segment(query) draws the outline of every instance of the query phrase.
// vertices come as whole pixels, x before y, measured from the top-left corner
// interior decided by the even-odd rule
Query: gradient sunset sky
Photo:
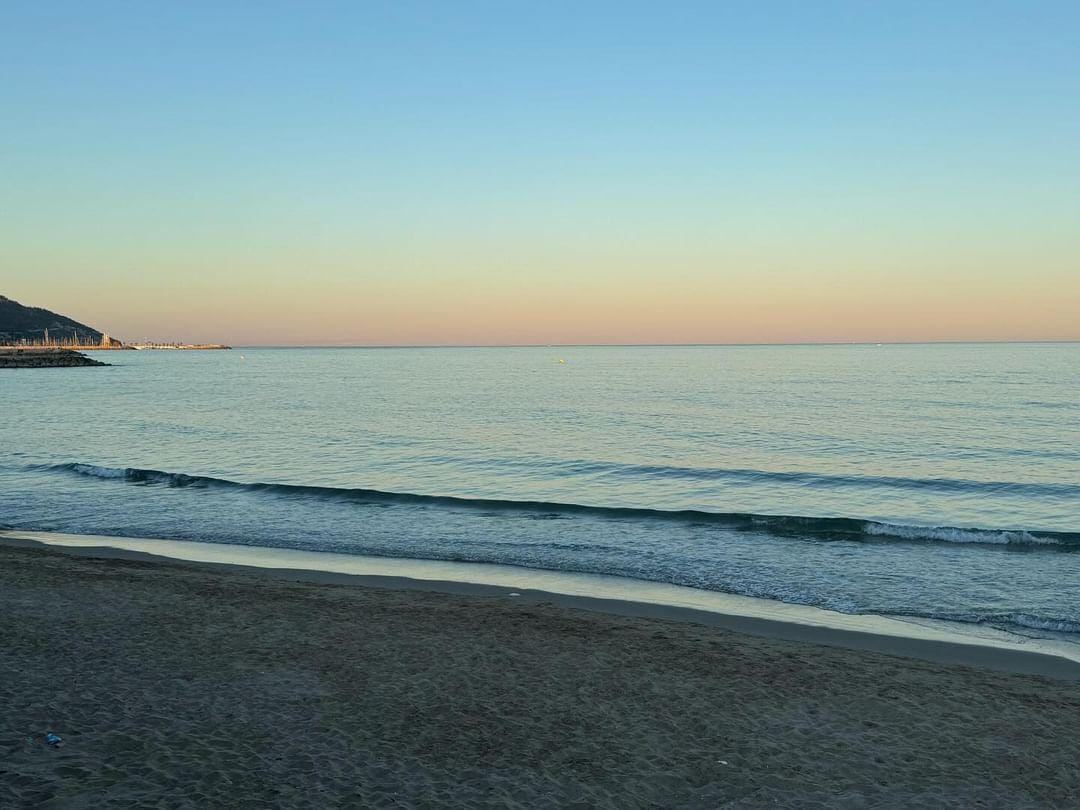
[[[254,344],[439,344],[870,341],[1080,339],[1080,3],[1000,2],[579,2],[151,2],[12,2],[0,13],[0,294],[67,314],[118,336]]]

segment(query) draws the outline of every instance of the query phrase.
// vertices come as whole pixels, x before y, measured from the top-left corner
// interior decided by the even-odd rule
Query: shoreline
[[[1076,739],[1080,739],[1080,683],[901,656],[884,652],[750,634],[674,611],[642,617],[640,605],[613,606],[604,600],[571,601],[540,593],[419,580],[362,582],[348,575],[175,561],[89,546],[67,548],[7,540],[0,552],[0,806],[77,808],[157,806],[163,796],[183,807],[594,807],[598,808],[1019,807],[1071,807],[1080,792]],[[63,739],[58,749],[45,744],[47,733]]]
[[[1080,646],[1033,639],[992,630],[960,632],[942,621],[932,626],[885,616],[837,613],[823,609],[640,580],[487,564],[379,557],[185,541],[0,530],[0,547],[46,548],[72,556],[136,561],[269,576],[277,580],[399,591],[419,591],[477,597],[529,605],[545,605],[617,616],[683,622],[717,628],[753,637],[877,653],[929,662],[1080,681]]]

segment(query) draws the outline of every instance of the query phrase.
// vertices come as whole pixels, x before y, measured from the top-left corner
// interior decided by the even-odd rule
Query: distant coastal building
[[[170,342],[143,341],[127,344],[125,348],[140,350],[222,350],[229,349],[232,347],[221,344],[193,344]]]

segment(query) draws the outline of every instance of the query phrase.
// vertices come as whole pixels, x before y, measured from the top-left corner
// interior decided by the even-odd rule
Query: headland
[[[39,307],[26,306],[0,294],[0,351],[11,349],[62,349],[90,351],[132,350],[143,349],[192,350],[217,350],[231,348],[227,345],[206,343],[190,343],[155,340],[146,340],[135,342],[126,342],[111,336],[107,333],[58,313]],[[102,363],[67,363],[66,365],[105,365]],[[65,365],[58,362],[41,365]]]

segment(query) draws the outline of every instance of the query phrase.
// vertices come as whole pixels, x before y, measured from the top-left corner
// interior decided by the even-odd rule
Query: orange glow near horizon
[[[141,286],[97,283],[87,289],[21,281],[3,292],[24,304],[47,307],[127,340],[154,339],[253,345],[508,345],[529,344],[893,342],[1080,339],[1080,276],[1050,276],[1050,283],[1034,284],[1013,276],[970,273],[936,279],[878,273],[830,271],[692,274],[674,273],[589,273],[576,272],[522,274],[505,277],[483,273],[412,276],[291,279],[286,273],[240,284],[236,278],[185,278],[179,286],[166,276]]]
[[[119,337],[244,345],[399,345],[864,342],[1080,340],[1080,58],[1070,13],[930,4],[900,12],[868,3],[826,13],[812,4],[789,4],[781,14],[704,2],[675,15],[653,6],[576,9],[499,3],[421,12],[404,4],[332,4],[320,13],[247,14],[223,9],[134,3],[58,10],[31,2],[11,11],[5,25],[7,127],[0,131],[0,294],[63,314]]]

